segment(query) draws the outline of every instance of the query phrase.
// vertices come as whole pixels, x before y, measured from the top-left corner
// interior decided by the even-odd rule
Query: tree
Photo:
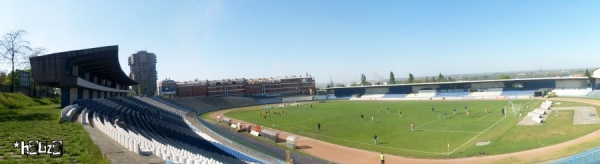
[[[436,82],[436,81],[435,77],[432,77],[432,81],[435,82]]]
[[[511,79],[510,76],[506,75],[500,75],[499,79]]]
[[[362,85],[366,85],[367,84],[366,77],[364,74],[361,74],[361,83]]]
[[[591,78],[591,75],[588,69],[586,69],[584,76],[589,78],[590,76]]]
[[[8,76],[6,72],[2,71],[1,73],[0,71],[0,84],[7,84],[5,82],[9,80],[7,80],[7,76]]]
[[[410,73],[409,72],[408,83],[414,83],[415,81],[414,76]]]
[[[28,64],[29,62],[28,58],[34,56],[42,54],[46,50],[43,48],[33,48],[30,46],[30,42],[23,39],[22,36],[27,33],[23,30],[12,32],[5,34],[0,42],[0,47],[1,49],[0,54],[2,58],[8,61],[11,65],[11,72],[15,72],[15,67],[15,65],[19,66],[26,65],[25,68],[29,68]],[[14,85],[15,73],[10,76],[10,92],[14,92]]]
[[[353,82],[349,85],[352,86],[357,86],[359,85],[355,82]]]
[[[388,84],[396,84],[396,82],[395,77],[393,72],[390,72],[390,78]]]
[[[449,76],[447,81],[452,81],[452,78],[450,77]]]
[[[425,78],[425,82],[429,82],[429,80],[427,76]]]
[[[444,76],[440,73],[438,76],[439,82],[444,82],[445,80]]]

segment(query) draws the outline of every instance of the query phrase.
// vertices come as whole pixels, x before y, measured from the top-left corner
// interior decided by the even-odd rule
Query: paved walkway
[[[523,117],[523,118],[518,124],[517,122],[517,126],[527,126],[542,125],[547,120],[550,115],[552,111],[550,110],[544,110],[546,114],[540,115],[542,120],[542,124],[540,124],[532,120],[531,116],[527,116]],[[533,112],[533,111],[534,110],[530,111]],[[541,109],[543,108],[538,108]],[[529,114],[524,114],[527,115]]]
[[[555,110],[559,110],[559,114],[560,116],[560,111],[569,110],[574,110],[574,113],[573,124],[576,125],[596,124],[600,123],[600,119],[598,115],[597,111],[595,107],[581,106],[577,106],[579,107],[553,107],[550,109]],[[590,115],[590,111],[591,109],[592,113]]]
[[[99,130],[87,125],[84,125],[84,128],[88,133],[92,140],[100,149],[103,155],[105,155],[112,163],[117,164],[133,164],[150,163],[154,163],[158,164],[167,162],[154,155],[148,156],[141,156],[130,151]]]

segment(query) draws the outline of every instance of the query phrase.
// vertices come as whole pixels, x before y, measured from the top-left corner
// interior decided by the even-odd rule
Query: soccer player
[[[411,123],[411,131],[414,132],[415,128],[415,124],[413,123]]]
[[[389,113],[389,107],[385,110],[387,110],[387,113]]]
[[[453,112],[453,114],[456,114],[456,107],[454,107]]]
[[[360,115],[361,121],[365,121],[363,119],[363,114]]]
[[[431,110],[432,110],[433,113],[434,111],[434,107],[433,106]]]
[[[372,123],[374,119],[374,118],[372,115],[371,120]]]
[[[399,111],[399,116],[402,117],[402,113],[403,112]]]
[[[502,116],[505,116],[505,109],[503,108],[502,107],[501,112]]]
[[[322,124],[318,123],[318,129],[320,132],[321,128],[320,130],[321,125]]]
[[[446,119],[446,112],[443,113],[443,118]]]
[[[488,112],[488,107],[486,105],[485,110],[486,115]]]
[[[466,113],[467,115],[465,116],[469,117],[470,113],[470,111],[468,109]]]
[[[374,138],[374,143],[376,146],[377,142],[377,135],[375,133]]]
[[[467,106],[465,106],[464,109],[465,113],[467,110]]]

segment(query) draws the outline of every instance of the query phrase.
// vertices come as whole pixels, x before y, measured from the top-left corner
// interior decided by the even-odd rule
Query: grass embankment
[[[0,99],[1,105],[5,107],[9,106],[13,109],[0,109],[0,163],[111,163],[102,154],[99,149],[92,141],[88,134],[84,130],[82,125],[77,123],[65,123],[59,124],[60,114],[60,110],[57,104],[47,105],[38,105],[53,101],[46,100],[34,99],[18,94],[12,94],[0,93]],[[45,154],[25,156],[20,154],[20,148],[13,148],[13,142],[22,140],[26,141],[31,140],[43,140],[47,141],[58,140],[63,140],[63,154],[61,157],[51,157]],[[21,105],[29,107],[22,107],[12,108]],[[6,101],[12,101],[8,104],[4,104]]]
[[[517,116],[502,117],[500,109],[506,105],[508,101],[401,101],[331,101],[326,103],[315,103],[312,109],[307,105],[270,109],[260,109],[264,107],[250,107],[225,114],[226,116],[262,125],[268,127],[338,144],[356,148],[405,156],[429,158],[451,158],[499,154],[514,152],[552,145],[570,140],[589,133],[600,127],[599,125],[572,125],[573,114],[565,111],[558,117],[550,116],[545,124],[538,126],[515,126],[520,120]],[[540,101],[516,100],[514,104],[529,104],[530,109],[539,106]],[[490,145],[481,147],[475,146],[478,141],[492,141]],[[411,133],[410,126],[411,122],[416,124],[416,131]],[[373,134],[378,135],[378,145],[373,144]],[[463,110],[464,106],[468,107],[470,114],[468,118]],[[272,112],[286,110],[287,114],[279,115]],[[271,110],[271,116],[263,117],[267,110]],[[317,129],[317,123],[321,123],[321,131]],[[457,110],[456,116],[452,110],[455,106]],[[364,117],[363,122],[359,117],[362,113]],[[445,111],[447,119],[442,119]],[[489,112],[485,114],[486,105]],[[435,111],[431,111],[431,107],[435,107]],[[371,123],[371,115],[375,119]],[[386,111],[389,106],[391,112]],[[402,117],[398,114],[402,110]],[[380,111],[375,110],[380,106]]]
[[[0,109],[13,109],[26,107],[30,106],[43,105],[55,104],[59,103],[59,99],[57,98],[43,98],[39,99],[35,98],[31,98],[20,93],[8,93],[0,92]]]

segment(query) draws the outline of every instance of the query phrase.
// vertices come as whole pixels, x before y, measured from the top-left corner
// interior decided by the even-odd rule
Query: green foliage
[[[509,75],[501,75],[500,74],[499,79],[511,79]]]
[[[396,82],[395,77],[393,72],[390,72],[390,76],[388,84],[396,84]]]
[[[51,158],[47,155],[33,156],[26,157],[24,156],[5,156],[10,152],[16,153],[12,148],[6,149],[0,149],[0,153],[5,155],[0,163],[8,162],[9,163],[111,163],[102,154],[99,149],[92,141],[88,134],[84,130],[82,125],[77,123],[68,123],[58,124],[56,120],[59,120],[60,112],[53,104],[46,106],[36,106],[14,109],[0,109],[0,136],[0,143],[12,143],[18,140],[63,140],[64,145],[63,149],[64,155],[58,158]]]
[[[445,82],[446,81],[444,76],[440,73],[438,76],[439,82]]]
[[[361,74],[361,84],[363,85],[367,85],[368,81],[367,83],[366,76],[363,74]]]
[[[331,101],[314,105],[312,109],[306,105],[297,107],[293,106],[284,108],[288,115],[272,115],[265,119],[259,115],[259,111],[266,112],[260,107],[247,107],[242,110],[233,111],[225,114],[226,116],[262,125],[266,128],[272,128],[325,141],[332,143],[366,150],[413,157],[438,158],[452,158],[510,153],[551,145],[567,141],[589,133],[600,127],[600,125],[572,126],[572,112],[563,117],[551,118],[542,126],[513,126],[521,120],[514,116],[504,117],[500,114],[499,110],[508,103],[505,99],[500,101],[418,101]],[[538,106],[541,102],[537,100],[513,100],[513,103],[534,106]],[[491,145],[480,147],[474,145],[479,141],[492,141]],[[411,132],[409,126],[413,121],[416,125],[417,132]],[[463,109],[464,105],[468,107],[471,115],[467,118]],[[373,134],[378,134],[378,145],[373,144]],[[447,151],[447,144],[450,144],[450,155],[446,155]],[[452,114],[453,107],[457,107],[457,115]],[[317,130],[317,123],[322,123],[321,131]],[[485,113],[484,107],[488,106],[490,113]],[[429,110],[432,106],[436,108],[435,112]],[[364,114],[364,122],[360,118],[360,114]],[[448,115],[442,120],[444,111]],[[374,122],[369,121],[374,115]],[[377,112],[377,106],[382,109]],[[389,106],[390,112],[385,111]],[[398,114],[402,110],[402,117]]]
[[[591,77],[591,75],[588,69],[586,69],[584,75],[586,77]]]
[[[0,109],[10,109],[21,108],[30,106],[41,105],[45,105],[58,103],[60,101],[56,98],[45,98],[41,99],[31,98],[20,93],[8,93],[0,92]]]
[[[414,83],[415,81],[414,77],[412,73],[409,73],[408,79],[408,83]]]

